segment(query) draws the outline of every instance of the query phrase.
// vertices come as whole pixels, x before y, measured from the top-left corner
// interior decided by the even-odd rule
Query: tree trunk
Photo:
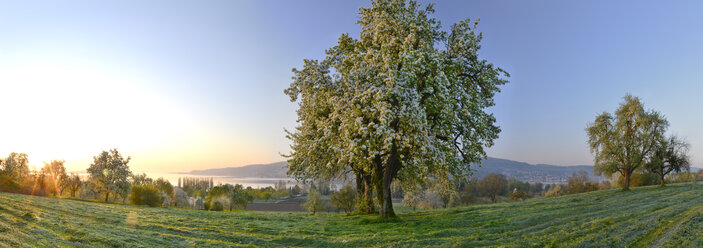
[[[632,173],[630,173],[626,170],[625,169],[624,178],[625,176],[625,181],[623,186],[623,190],[629,190],[630,174]]]
[[[392,204],[391,189],[391,184],[400,166],[401,161],[400,161],[398,152],[395,143],[393,143],[391,148],[391,152],[388,161],[387,165],[383,171],[382,186],[382,190],[383,200],[381,206],[381,218],[386,219],[391,218],[395,218],[396,216],[394,212]]]
[[[387,168],[384,174],[383,181],[383,200],[381,210],[381,217],[385,219],[397,217],[396,216],[393,209],[392,202],[390,186],[392,181],[392,175],[391,177],[392,172],[391,168]]]
[[[664,177],[664,173],[662,172],[663,173],[659,173],[660,177],[660,186],[663,186],[661,187],[665,186]]]
[[[378,205],[382,207],[384,200],[383,187],[382,183],[383,177],[383,167],[382,162],[380,157],[377,157],[374,159],[375,163],[375,169],[373,172],[372,179],[372,183],[375,187],[377,201]]]
[[[108,202],[109,198],[109,192],[110,191],[106,192],[105,201],[106,202]]]
[[[362,212],[368,213],[372,213],[376,210],[375,209],[373,201],[373,190],[372,185],[373,181],[371,175],[365,175],[363,176],[364,184],[364,199],[365,209],[362,210]]]

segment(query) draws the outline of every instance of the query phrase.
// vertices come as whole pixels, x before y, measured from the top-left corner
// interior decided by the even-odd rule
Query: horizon
[[[1,106],[5,106],[0,159],[12,152],[28,153],[30,166],[40,168],[52,159],[65,160],[68,171],[84,171],[100,151],[116,148],[125,156],[131,156],[130,166],[133,171],[168,172],[267,164],[286,160],[279,155],[290,151],[283,129],[292,130],[295,126],[297,103],[291,103],[283,91],[291,82],[291,68],[300,68],[304,59],[322,59],[325,49],[331,47],[344,32],[357,38],[360,28],[356,23],[358,7],[369,6],[368,1],[283,3],[214,1],[206,3],[154,1],[95,2],[87,1],[53,2],[22,2],[0,2],[0,76]],[[462,18],[481,19],[477,29],[484,35],[480,56],[511,73],[510,81],[495,98],[496,106],[491,108],[502,130],[494,146],[487,150],[487,156],[534,164],[569,166],[593,164],[593,157],[588,149],[585,128],[601,111],[613,112],[627,92],[640,97],[646,108],[660,111],[670,121],[669,133],[685,137],[691,144],[692,164],[702,165],[703,137],[696,129],[703,119],[690,111],[703,102],[696,94],[702,91],[703,35],[695,31],[703,22],[696,10],[703,8],[699,2],[680,4],[600,1],[587,3],[550,1],[538,2],[439,2],[433,16],[442,22],[444,30]]]

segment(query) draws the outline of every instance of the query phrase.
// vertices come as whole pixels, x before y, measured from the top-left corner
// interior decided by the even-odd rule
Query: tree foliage
[[[356,192],[351,185],[345,185],[342,189],[337,192],[332,193],[330,199],[330,203],[338,209],[343,209],[345,212],[350,213],[353,211],[355,203],[356,196]]]
[[[482,178],[478,182],[479,191],[484,195],[489,197],[494,204],[497,200],[497,196],[504,194],[507,190],[507,180],[504,175],[500,174],[490,174]]]
[[[690,145],[685,141],[678,137],[673,135],[665,139],[661,139],[657,142],[650,160],[645,165],[645,167],[649,172],[657,174],[659,177],[661,186],[665,186],[665,176],[672,172],[690,171],[690,161],[688,153]]]
[[[303,204],[303,207],[310,212],[314,214],[317,212],[322,211],[324,208],[324,202],[320,194],[315,190],[311,188],[308,193],[307,197],[307,201]]]
[[[67,177],[65,184],[66,188],[68,188],[71,193],[71,197],[76,197],[76,192],[81,188],[82,184],[81,180],[78,174],[72,173],[71,175]]]
[[[131,176],[131,172],[128,166],[128,163],[131,158],[123,159],[122,155],[115,149],[108,151],[102,151],[99,155],[94,157],[94,161],[87,170],[91,178],[91,182],[93,182],[99,191],[105,194],[105,201],[107,202],[111,193],[116,196],[118,194],[129,192],[130,183],[127,179]]]
[[[588,141],[591,151],[594,155],[594,168],[596,173],[610,177],[615,173],[621,174],[624,178],[623,190],[629,189],[631,175],[636,169],[641,168],[652,154],[657,145],[657,141],[661,139],[668,126],[667,120],[659,113],[652,110],[646,111],[639,99],[628,94],[613,115],[605,112],[597,116],[594,122],[588,125],[586,129],[589,137]]]
[[[65,161],[63,160],[53,160],[49,163],[44,162],[44,167],[42,168],[42,172],[47,178],[47,183],[50,191],[56,195],[60,195],[60,194],[68,185],[68,176],[65,169],[64,165]]]
[[[147,205],[152,207],[156,207],[162,205],[162,199],[159,190],[156,186],[152,185],[135,185],[130,188],[129,200],[131,204],[138,205]]]
[[[381,217],[394,217],[390,186],[395,179],[405,184],[423,183],[428,178],[445,178],[470,176],[470,163],[480,163],[485,154],[484,148],[492,145],[500,130],[495,124],[495,117],[484,109],[494,105],[493,97],[505,82],[506,72],[479,58],[477,53],[482,35],[475,31],[477,23],[466,19],[452,25],[450,32],[441,31],[439,21],[429,16],[434,12],[432,5],[422,8],[416,1],[394,0],[372,1],[370,8],[361,8],[359,22],[363,29],[358,40],[344,33],[339,39],[337,45],[327,50],[325,60],[305,60],[302,70],[294,69],[293,83],[285,92],[294,101],[299,102],[298,117],[299,126],[287,135],[292,141],[292,153],[288,155],[289,173],[302,180],[313,178],[333,178],[352,172],[356,175],[359,195],[364,195],[368,201],[375,189]]]
[[[6,159],[1,161],[0,166],[0,173],[5,176],[14,180],[18,183],[22,183],[24,179],[29,176],[28,157],[26,153],[21,153],[11,152]]]

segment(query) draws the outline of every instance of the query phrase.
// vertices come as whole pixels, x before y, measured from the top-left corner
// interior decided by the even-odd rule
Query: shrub
[[[155,186],[149,185],[135,185],[131,187],[129,196],[129,200],[131,204],[138,205],[147,205],[153,207],[160,206],[162,202],[161,195],[159,191]]]
[[[510,195],[510,199],[514,201],[527,199],[527,193],[523,191],[518,189],[519,188],[514,188],[511,194]]]
[[[308,198],[307,202],[303,205],[305,209],[306,209],[314,214],[319,211],[323,210],[325,206],[323,201],[319,193],[318,192],[311,188],[308,194]]]
[[[554,197],[564,195],[565,191],[563,186],[561,184],[557,184],[557,185],[550,187],[549,190],[544,193],[544,197]]]
[[[0,176],[0,191],[3,192],[10,192],[15,193],[19,192],[21,187],[20,186],[13,178],[1,175]]]
[[[330,203],[338,209],[343,209],[344,211],[349,213],[352,212],[355,204],[356,192],[350,185],[345,185],[340,191],[332,193],[330,200]]]
[[[630,177],[630,187],[644,186],[649,185],[656,185],[660,183],[658,175],[644,171],[634,171]],[[624,180],[623,176],[619,173],[613,178],[611,185],[616,185],[619,187],[624,187]]]
[[[224,209],[224,207],[222,203],[218,201],[214,201],[216,202],[213,202],[211,207],[210,210],[213,211],[223,211]]]
[[[610,181],[603,181],[601,182],[600,182],[599,186],[599,190],[604,190],[609,189],[611,188],[611,184]]]
[[[670,174],[666,179],[667,182],[674,183],[692,182],[696,181],[696,173],[691,172],[687,171],[682,171],[682,172]]]

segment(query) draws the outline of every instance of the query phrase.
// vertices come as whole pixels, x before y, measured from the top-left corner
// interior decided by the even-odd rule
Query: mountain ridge
[[[593,166],[589,165],[580,165],[564,166],[544,164],[532,164],[506,159],[488,157],[482,161],[481,166],[474,164],[471,167],[476,177],[481,178],[486,175],[493,173],[503,174],[507,177],[513,177],[522,181],[548,183],[565,183],[568,178],[575,172],[582,171],[586,171],[591,178],[595,180],[603,180],[604,178],[593,175]],[[287,178],[286,169],[287,161],[281,161],[267,164],[254,164],[236,167],[229,167],[199,170],[194,170],[185,174],[208,176],[225,176],[239,178],[251,177],[258,178]]]

